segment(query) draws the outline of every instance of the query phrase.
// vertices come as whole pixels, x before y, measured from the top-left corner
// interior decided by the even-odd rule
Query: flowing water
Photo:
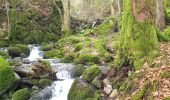
[[[43,59],[42,53],[43,52],[39,50],[39,47],[34,46],[30,46],[31,50],[29,57],[27,59],[31,61],[37,61],[35,60],[40,59],[45,60],[50,62],[53,68],[53,70],[57,71],[57,75],[56,73],[58,79],[60,79],[60,81],[54,81],[51,86],[52,92],[52,98],[49,100],[67,100],[67,96],[70,88],[71,88],[72,82],[73,84],[74,79],[71,78],[71,71],[74,66],[74,65],[67,63],[60,63],[60,60],[58,59]]]

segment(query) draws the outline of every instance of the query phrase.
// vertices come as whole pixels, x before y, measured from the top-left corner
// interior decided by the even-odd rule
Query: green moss
[[[166,97],[168,98],[164,98],[163,100],[170,100],[170,97]]]
[[[45,58],[49,59],[52,58],[61,58],[63,55],[60,50],[57,50],[56,49],[49,51],[45,51]]]
[[[160,76],[163,78],[170,78],[170,72],[166,71],[164,72],[162,72]]]
[[[95,28],[91,29],[89,29],[85,30],[84,35],[96,34],[97,33],[99,35],[105,35],[109,34],[111,30],[115,27],[116,27],[116,21],[114,17],[109,17],[111,18],[106,18],[106,19],[102,24]]]
[[[47,45],[43,45],[40,49],[40,50],[45,51],[49,51],[53,49],[53,46],[49,44],[45,44]]]
[[[75,66],[74,69],[73,77],[80,77],[84,71],[85,69],[85,67],[83,65],[79,64]]]
[[[12,57],[19,57],[22,52],[22,50],[20,48],[16,47],[9,47],[8,50],[8,54]]]
[[[9,56],[7,52],[0,50],[0,57],[2,57],[6,59],[10,57]]]
[[[9,63],[2,58],[0,58],[0,89],[1,91],[5,90],[10,87],[14,84],[15,78],[14,72],[12,68],[13,67],[10,67]]]
[[[164,6],[166,18],[169,23],[170,21],[170,1],[168,0],[164,0]]]
[[[92,62],[97,64],[98,62],[99,64],[99,57],[95,55],[91,54],[80,54],[79,57],[79,62],[85,63],[86,62]]]
[[[30,50],[28,46],[26,45],[20,44],[16,44],[15,47],[17,47],[21,49],[22,53],[26,54],[28,57],[30,53]]]
[[[27,88],[23,88],[25,89],[21,89],[15,92],[12,96],[12,100],[28,100],[30,97],[31,96],[30,93]]]
[[[43,88],[44,88],[51,85],[52,84],[52,80],[48,79],[40,79],[39,82],[40,87]]]
[[[131,6],[132,2],[131,0],[126,0],[124,4],[125,4],[123,17],[122,26],[120,34],[119,47],[118,52],[118,56],[115,62],[120,66],[132,65],[137,69],[135,70],[140,69],[140,68],[143,64],[144,61],[150,61],[155,54],[156,53],[152,51],[157,51],[158,47],[158,45],[157,41],[158,41],[156,33],[156,29],[155,29],[153,21],[154,21],[154,17],[153,16],[149,16],[149,17],[146,21],[142,22],[137,21],[133,15]],[[145,5],[150,8],[149,9],[153,14],[152,10],[155,9],[155,4],[151,4],[156,1],[154,1],[152,0]],[[146,2],[145,0],[144,2]]]
[[[82,78],[85,80],[90,82],[97,76],[101,73],[101,70],[97,67],[99,66],[94,65],[92,66],[91,66],[85,69],[85,70],[82,75]]]
[[[81,83],[81,80],[76,79],[73,83],[69,92],[68,96],[68,100],[86,100],[88,98],[94,97],[95,91],[92,87],[87,85],[88,84]]]
[[[95,93],[94,97],[93,98],[89,98],[86,100],[102,100],[101,93],[101,91],[97,90]]]
[[[52,71],[52,67],[50,63],[51,62],[39,60],[38,62],[40,62],[42,64],[46,71]]]

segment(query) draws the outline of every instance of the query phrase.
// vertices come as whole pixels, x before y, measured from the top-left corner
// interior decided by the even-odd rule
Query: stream
[[[33,62],[37,60],[37,59],[41,59],[47,61],[49,61],[50,62],[53,69],[53,70],[57,71],[57,74],[56,75],[59,80],[60,81],[54,81],[52,84],[50,88],[51,88],[52,92],[52,98],[49,100],[67,100],[67,97],[69,90],[70,89],[72,84],[74,80],[71,76],[71,72],[73,69],[74,65],[69,63],[60,63],[60,59],[43,59],[43,52],[38,49],[41,47],[37,46],[28,46],[32,49],[31,50],[29,57],[25,59],[31,60],[29,61]]]

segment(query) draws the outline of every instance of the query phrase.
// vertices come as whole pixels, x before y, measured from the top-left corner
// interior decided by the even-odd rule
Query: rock
[[[39,89],[35,84],[32,88],[32,90],[38,90]]]
[[[115,100],[118,94],[118,93],[117,89],[113,89],[110,95],[109,96],[110,99]]]
[[[94,97],[96,90],[93,86],[81,79],[76,79],[73,83],[68,95],[68,100],[86,100],[86,99]]]
[[[21,78],[17,73],[13,73],[15,74],[15,77],[17,80],[21,80]]]
[[[28,59],[23,59],[22,63],[23,62],[25,64],[30,64],[32,62]]]
[[[50,87],[48,87],[40,91],[36,94],[35,94],[28,100],[49,100],[52,96],[52,91]]]
[[[108,85],[104,87],[104,92],[108,95],[110,95],[112,91],[112,85]]]
[[[92,80],[92,85],[93,85],[97,88],[101,88],[101,86],[100,82],[99,77],[95,77],[93,81]]]
[[[106,77],[103,81],[104,86],[110,85],[111,84],[109,79],[107,78]]]
[[[27,58],[27,55],[23,53],[21,53],[20,56],[22,58]]]

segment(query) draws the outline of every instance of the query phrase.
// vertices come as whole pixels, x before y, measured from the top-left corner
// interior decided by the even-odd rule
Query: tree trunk
[[[165,14],[164,10],[163,1],[161,0],[156,0],[157,4],[157,10],[156,23],[157,28],[161,31],[163,31],[165,27]]]
[[[6,9],[7,19],[8,31],[8,35],[10,32],[10,24],[9,11],[9,4],[8,0],[6,2]]]
[[[117,17],[121,15],[123,8],[123,0],[113,0],[111,7],[111,15],[113,16],[117,16]]]
[[[13,40],[17,39],[15,38],[16,36],[16,22],[17,16],[16,5],[17,1],[16,0],[12,0],[12,10],[10,16],[10,30],[9,39],[13,41]]]
[[[64,16],[63,20],[63,24],[62,31],[66,33],[70,31],[70,18],[69,5],[69,0],[63,0],[62,2],[63,6],[64,12],[63,18]]]
[[[144,62],[149,61],[151,60],[153,56],[157,53],[157,38],[156,31],[154,26],[155,26],[156,1],[154,0],[124,0],[124,6],[123,19],[121,31],[120,36],[119,45],[118,56],[116,60],[116,63],[121,66],[125,66],[132,65],[136,70],[140,68],[143,64]]]

